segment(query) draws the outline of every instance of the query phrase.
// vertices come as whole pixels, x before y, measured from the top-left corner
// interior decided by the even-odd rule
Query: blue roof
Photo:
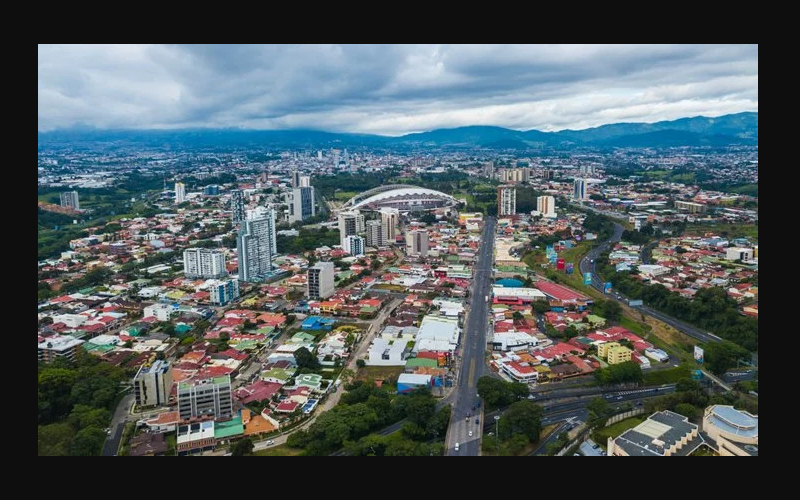
[[[508,279],[503,279],[496,282],[496,284],[502,286],[506,288],[515,288],[522,287],[524,283],[520,281],[515,279],[507,278]]]

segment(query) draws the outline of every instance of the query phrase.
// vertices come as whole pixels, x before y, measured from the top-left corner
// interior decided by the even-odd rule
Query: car
[[[459,444],[460,443],[456,442],[454,448],[454,449],[456,452],[459,451]]]
[[[267,440],[266,443],[266,445],[270,446],[275,444],[275,441],[273,440]]]
[[[641,401],[637,401],[636,404],[636,406],[643,406],[643,403]]]
[[[473,436],[473,432],[471,429],[468,433],[469,437],[472,437]]]
[[[592,445],[593,450],[594,449],[598,449],[599,447],[599,445],[595,443],[595,444]]]
[[[479,418],[476,418],[475,420],[475,424],[478,425],[479,425],[480,421]]]

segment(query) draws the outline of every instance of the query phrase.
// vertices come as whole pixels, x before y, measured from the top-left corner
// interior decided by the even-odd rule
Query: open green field
[[[650,331],[650,327],[639,322],[633,320],[627,317],[623,316],[619,322],[619,326],[627,329],[639,336],[644,338]]]
[[[649,386],[675,383],[679,380],[691,377],[689,367],[688,365],[684,364],[677,367],[669,369],[653,371],[648,371],[644,373],[644,383]]]
[[[258,451],[256,451],[252,454],[255,456],[299,456],[303,451],[303,449],[289,447],[284,444],[275,446]]]
[[[717,223],[709,224],[698,223],[688,225],[684,234],[693,235],[701,235],[707,232],[715,233],[728,238],[738,238],[743,237],[758,240],[758,226],[754,224],[723,224]]]
[[[606,448],[608,439],[617,437],[627,430],[632,428],[644,421],[647,418],[643,415],[640,415],[620,421],[610,426],[597,430],[592,433],[592,439],[604,449]]]
[[[358,192],[352,191],[337,191],[336,193],[335,191],[334,199],[340,201],[346,201],[350,199],[358,194]]]
[[[399,375],[404,372],[405,366],[366,366],[359,369],[354,380],[363,380],[367,381],[376,380],[387,380],[396,381]]]

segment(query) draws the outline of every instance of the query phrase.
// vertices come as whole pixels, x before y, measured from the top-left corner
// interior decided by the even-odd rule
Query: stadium
[[[411,185],[401,184],[382,186],[360,193],[346,202],[342,208],[352,210],[378,210],[382,208],[395,208],[402,211],[423,211],[448,206],[455,206],[460,202],[453,197],[438,191]]]

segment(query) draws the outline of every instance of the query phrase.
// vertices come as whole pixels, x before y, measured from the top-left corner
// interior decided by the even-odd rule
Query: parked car
[[[456,452],[459,451],[459,445],[458,441],[455,445],[454,449]]]
[[[275,444],[275,441],[273,440],[267,440],[266,443],[266,445],[270,446]]]

